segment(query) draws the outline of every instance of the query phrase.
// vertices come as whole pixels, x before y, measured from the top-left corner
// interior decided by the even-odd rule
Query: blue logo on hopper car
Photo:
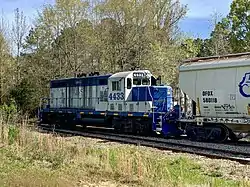
[[[250,73],[246,73],[243,78],[239,85],[239,91],[242,96],[246,97],[250,97]]]

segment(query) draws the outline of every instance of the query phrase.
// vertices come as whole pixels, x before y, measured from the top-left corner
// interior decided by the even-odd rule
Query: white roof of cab
[[[138,72],[146,72],[151,74],[150,71],[146,70],[135,70],[137,71],[132,71],[120,72],[116,73],[109,77],[110,78],[124,78],[128,76],[133,73]]]
[[[224,68],[244,66],[250,66],[250,53],[240,53],[236,54],[228,55],[212,57],[199,58],[195,59],[187,60],[179,67],[180,72],[183,71],[190,71],[206,69],[213,69]]]
[[[110,78],[119,78],[126,77],[134,71],[127,71],[125,72],[120,72],[116,73],[109,77]]]

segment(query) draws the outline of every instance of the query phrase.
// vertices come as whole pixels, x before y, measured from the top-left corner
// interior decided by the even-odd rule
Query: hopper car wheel
[[[212,135],[206,138],[210,140],[212,139],[215,142],[224,142],[228,140],[229,136],[230,133],[228,128],[226,126],[222,125],[216,125],[211,131],[215,132],[213,133],[212,134]]]
[[[189,139],[193,141],[201,141],[218,142],[222,142],[226,141],[229,137],[230,133],[228,128],[226,126],[222,125],[200,127],[190,124],[186,126],[186,133]]]
[[[229,130],[226,126],[222,125],[220,126],[221,128],[221,135],[219,141],[223,142],[228,140],[230,132],[229,134]]]
[[[236,142],[241,138],[238,138],[230,129],[230,133],[229,137],[231,141]]]

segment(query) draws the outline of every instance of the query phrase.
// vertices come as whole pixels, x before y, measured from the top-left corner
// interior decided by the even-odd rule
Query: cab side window
[[[132,82],[131,78],[127,78],[127,89],[131,89],[132,86]]]
[[[112,81],[112,91],[121,91],[121,82],[119,81]]]

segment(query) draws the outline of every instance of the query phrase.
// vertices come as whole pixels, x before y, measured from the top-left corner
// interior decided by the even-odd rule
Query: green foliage
[[[17,126],[11,125],[8,127],[8,143],[11,144],[15,143],[18,139],[20,132],[19,128]]]
[[[0,105],[0,116],[2,121],[3,119],[3,122],[9,124],[7,123],[12,123],[17,120],[16,119],[18,114],[18,113],[16,104],[14,100],[12,99],[10,99],[8,103],[4,103],[3,105]]]
[[[35,98],[36,94],[36,89],[33,83],[30,81],[26,79],[23,79],[17,86],[10,91],[10,97],[14,99],[17,106],[19,110],[25,113],[29,113],[36,109],[38,102]]]
[[[182,44],[182,48],[186,53],[185,57],[188,58],[190,58],[203,56],[205,55],[204,53],[206,52],[202,52],[203,48],[207,45],[205,45],[205,40],[203,40],[199,38],[195,39],[189,38],[185,40]]]
[[[230,42],[230,32],[231,32],[230,28],[230,24],[228,19],[224,17],[220,23],[219,21],[215,27],[214,32],[213,30],[210,36],[212,36],[211,37],[208,44],[209,46],[209,50],[211,55],[222,55],[227,54],[232,52],[232,50]]]
[[[17,113],[17,109],[15,101],[12,99],[10,100],[8,106],[5,102],[4,104],[0,106],[0,110],[2,113],[6,113],[8,115],[13,115]]]
[[[210,33],[210,38],[206,39],[202,39],[198,38],[196,39],[190,38],[186,39],[182,46],[182,48],[186,53],[186,58],[201,57],[211,56],[216,55],[222,55],[227,54],[232,52],[232,49],[230,41],[230,33],[231,33],[229,20],[227,18],[223,18],[221,21],[216,24],[214,30]]]
[[[15,68],[13,59],[10,53],[10,49],[6,38],[4,37],[4,33],[2,32],[1,25],[0,26],[0,105],[6,102],[7,102],[8,98],[9,91],[12,87],[14,83],[13,78],[13,76],[15,72]]]
[[[231,5],[230,10],[230,12],[228,16],[228,19],[231,25],[232,32],[231,33],[231,38],[232,46],[235,52],[240,52],[249,51],[250,49],[250,44],[249,46],[250,38],[250,1],[248,0],[234,0]]]
[[[113,171],[114,170],[118,167],[118,158],[115,150],[110,150],[109,155],[109,163]]]

